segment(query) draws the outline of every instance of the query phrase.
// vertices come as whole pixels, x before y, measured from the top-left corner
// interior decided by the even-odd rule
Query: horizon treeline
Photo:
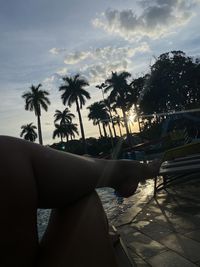
[[[97,89],[102,91],[102,101],[96,101],[88,107],[88,119],[92,120],[93,124],[97,126],[99,131],[99,137],[117,137],[117,131],[122,137],[122,127],[124,127],[128,143],[131,144],[131,130],[129,117],[134,113],[137,120],[140,132],[150,129],[154,123],[160,124],[167,116],[156,116],[157,113],[166,113],[174,111],[197,109],[200,107],[199,101],[200,97],[200,59],[197,57],[189,57],[182,51],[171,51],[160,55],[150,67],[149,72],[136,78],[132,78],[131,74],[125,71],[119,72],[112,72],[110,75],[103,83],[96,85]],[[70,77],[68,76],[63,76],[63,82],[58,89],[61,93],[61,99],[64,109],[55,111],[54,119],[55,129],[52,135],[53,139],[60,136],[62,142],[65,138],[67,142],[74,139],[80,132],[81,140],[87,152],[84,125],[81,112],[82,108],[91,97],[87,89],[89,82],[79,74]],[[48,97],[49,93],[41,88],[41,84],[36,86],[32,85],[29,90],[22,95],[25,101],[25,110],[34,111],[37,118],[37,123],[38,135],[35,131],[37,127],[31,123],[23,125],[20,136],[27,140],[34,142],[38,136],[39,143],[43,144],[41,125],[41,109],[47,111],[50,104]],[[75,104],[79,121],[79,125],[72,123],[75,115],[70,112],[70,107]],[[156,114],[154,115],[145,117],[147,114]]]

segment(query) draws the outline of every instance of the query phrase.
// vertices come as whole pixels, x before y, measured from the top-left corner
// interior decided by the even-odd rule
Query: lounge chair
[[[194,143],[181,146],[174,149],[169,150],[164,154],[163,161],[160,168],[159,175],[163,179],[159,182],[161,178],[156,177],[155,181],[154,190],[154,195],[156,195],[156,192],[160,190],[165,189],[170,186],[175,184],[188,182],[200,178],[200,142]]]

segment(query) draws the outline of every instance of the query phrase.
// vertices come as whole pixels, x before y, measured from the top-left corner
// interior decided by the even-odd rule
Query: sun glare
[[[130,115],[128,118],[128,120],[130,123],[134,123],[135,121],[135,119],[136,115],[132,115],[134,114]]]

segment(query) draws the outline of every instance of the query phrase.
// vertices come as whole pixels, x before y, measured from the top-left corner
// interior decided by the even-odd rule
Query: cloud
[[[64,68],[62,68],[56,71],[57,74],[63,76],[64,75],[68,75],[68,70],[65,66]]]
[[[120,60],[125,57],[129,57],[127,58],[133,57],[136,53],[141,52],[147,52],[151,51],[149,46],[146,42],[142,42],[139,46],[135,47],[131,46],[117,47],[110,46],[88,50],[89,51],[76,51],[72,53],[66,54],[64,58],[64,63],[68,65],[74,65],[82,62],[86,60],[94,61],[97,60],[103,61],[112,60],[110,61],[117,60],[121,59]]]
[[[57,55],[63,52],[66,52],[66,49],[64,48],[52,48],[48,51],[52,54]]]
[[[56,71],[50,76],[45,78],[42,82],[43,85],[47,90],[52,91],[59,87],[62,81],[62,77],[67,75],[71,75],[70,74],[67,68],[65,67],[63,68],[61,68]]]
[[[62,76],[59,74],[58,73],[54,73],[54,74],[44,79],[42,83],[43,87],[49,91],[51,91],[51,92],[55,90],[55,88],[58,88],[61,83],[62,79]]]
[[[66,71],[65,68],[59,70],[50,76],[44,79],[42,83],[45,89],[49,90],[51,93],[62,84],[63,80],[62,79],[63,76],[67,75],[72,76],[78,73],[80,73],[82,77],[83,77],[89,81],[90,85],[97,84],[95,83],[103,82],[106,78],[113,71],[122,71],[127,70],[127,69],[129,65],[129,60],[127,59],[122,59],[120,60],[116,60],[112,62],[108,61],[102,62],[90,64],[84,64],[82,67],[78,68],[71,69],[70,72]]]
[[[84,63],[78,66],[77,65],[78,70],[90,83],[90,85],[100,82],[104,81],[113,70],[118,72],[128,70],[131,63],[131,59],[138,53],[147,53],[151,50],[147,43],[143,42],[139,46],[135,47],[132,46],[116,47],[109,46],[95,49],[90,51],[80,52],[73,55],[81,55],[79,58],[80,63]],[[76,63],[78,63],[78,57],[75,56],[76,60]],[[87,59],[87,61],[83,62],[82,61]],[[76,66],[73,67],[76,69]]]
[[[78,63],[78,62],[83,60],[86,59],[91,56],[89,51],[84,51],[86,52],[82,51],[82,52],[77,51],[73,53],[71,53],[66,55],[65,58],[64,63],[67,64],[74,64]]]
[[[112,71],[116,71],[118,72],[127,70],[129,64],[128,60],[124,59],[120,61],[119,61],[102,63],[94,64],[90,65],[86,65],[80,70],[82,75],[90,82],[90,85],[97,84],[97,83],[105,81],[109,74],[110,75]]]
[[[107,33],[113,33],[119,35],[125,39],[131,41],[137,41],[142,39],[142,37],[148,37],[154,39],[162,37],[172,32],[178,27],[185,25],[191,19],[194,14],[194,8],[199,2],[199,0],[151,0],[153,1],[145,0],[141,0],[137,2],[142,8],[143,11],[139,14],[136,14],[132,9],[122,10],[121,11],[116,9],[115,10],[109,9],[93,20],[92,22],[95,27],[104,29]]]
[[[113,71],[121,71],[128,70],[134,56],[139,53],[150,53],[150,48],[148,44],[142,41],[138,46],[129,46],[117,47],[109,46],[83,51],[78,51],[69,53],[64,55],[64,62],[67,66],[67,67],[57,70],[54,75],[46,79],[47,86],[52,88],[56,84],[60,81],[61,77],[65,75],[73,75],[77,73],[81,73],[91,84],[103,81]]]

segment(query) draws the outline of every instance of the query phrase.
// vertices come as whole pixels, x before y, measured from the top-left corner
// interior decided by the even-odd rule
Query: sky
[[[19,137],[22,125],[32,122],[36,125],[37,121],[34,112],[24,111],[24,100],[21,96],[24,92],[28,91],[31,85],[43,84],[41,89],[46,90],[50,93],[49,97],[51,102],[48,112],[42,111],[42,127],[44,144],[51,144],[58,141],[52,139],[52,133],[54,129],[54,114],[56,109],[65,110],[60,97],[59,87],[62,83],[62,76],[71,76],[79,73],[89,81],[90,85],[87,89],[91,96],[91,100],[87,101],[82,111],[86,137],[98,137],[98,128],[87,120],[88,111],[87,107],[94,102],[102,99],[101,92],[95,86],[103,82],[110,76],[112,71],[129,71],[132,75],[132,80],[148,72],[149,67],[160,54],[174,50],[181,50],[190,56],[200,56],[200,33],[199,28],[200,0],[83,0],[0,0],[0,116],[0,134]],[[70,109],[76,116],[75,123],[79,123],[74,105]]]

